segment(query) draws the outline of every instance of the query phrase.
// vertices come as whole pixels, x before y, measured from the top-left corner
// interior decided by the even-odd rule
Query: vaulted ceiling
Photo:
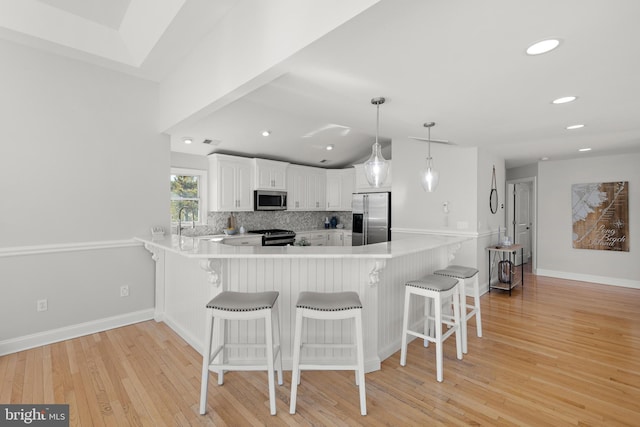
[[[640,28],[635,21],[640,14],[640,2],[632,0],[590,1],[577,0],[553,1],[488,0],[481,2],[458,0],[382,0],[286,60],[278,76],[236,100],[211,111],[200,119],[172,126],[172,150],[200,154],[220,151],[267,157],[332,168],[361,160],[368,155],[375,131],[376,110],[369,99],[383,95],[388,101],[380,107],[380,136],[384,144],[414,136],[427,136],[422,124],[433,120],[432,138],[449,140],[462,147],[479,147],[502,155],[510,167],[536,162],[547,156],[550,160],[640,151],[640,123],[636,117],[640,107]],[[0,5],[0,34],[2,38],[155,81],[161,82],[238,3],[251,0],[4,0]],[[561,39],[560,47],[546,54],[531,57],[524,52],[531,43],[550,37]],[[570,95],[578,97],[573,103],[554,105],[551,100]],[[566,126],[584,124],[582,128],[567,131]],[[183,144],[183,137],[194,138],[194,144]],[[269,129],[272,135],[263,138],[261,131]],[[582,148],[591,148],[590,152],[577,152]],[[335,150],[324,150],[331,143]]]

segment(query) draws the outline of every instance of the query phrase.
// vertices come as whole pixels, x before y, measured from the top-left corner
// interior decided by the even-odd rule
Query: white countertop
[[[197,237],[180,237],[174,235],[161,238],[143,237],[136,237],[135,240],[145,243],[146,248],[154,247],[182,255],[188,258],[202,259],[211,258],[377,258],[393,258],[453,244],[458,244],[468,239],[468,237],[455,236],[427,235],[402,239],[394,241],[361,246],[278,246],[274,247],[254,246],[232,246]]]
[[[251,233],[247,232],[243,233],[238,233],[229,235],[225,234],[215,234],[209,235],[193,236],[194,238],[209,239],[218,238],[229,239],[238,238],[255,237],[259,237],[263,234],[255,233]],[[342,228],[331,228],[327,229],[323,228],[316,228],[318,229],[313,229],[297,231],[293,231],[297,234],[311,233],[318,232],[346,232],[350,233],[353,230]]]

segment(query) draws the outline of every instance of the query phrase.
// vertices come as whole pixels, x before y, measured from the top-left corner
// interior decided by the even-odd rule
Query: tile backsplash
[[[275,228],[299,231],[320,229],[324,228],[325,218],[337,217],[339,224],[343,224],[345,229],[352,229],[352,211],[321,212],[305,211],[251,211],[249,212],[234,212],[237,228],[244,226],[247,231],[254,230]],[[186,236],[196,236],[222,234],[224,229],[228,227],[228,222],[231,212],[209,212],[207,218],[207,225],[198,226],[194,229],[190,228],[190,222],[184,222],[182,234]],[[171,232],[175,234],[175,226],[173,226]]]
[[[298,211],[252,211],[250,212],[234,212],[237,227],[244,226],[246,230],[251,230],[275,228],[297,231],[319,229],[324,227],[325,218],[336,216],[338,220],[338,224],[343,224],[345,229],[351,229],[352,217],[351,211],[328,212]],[[231,212],[208,212],[208,228],[212,232],[207,234],[220,234],[228,226],[228,222]]]

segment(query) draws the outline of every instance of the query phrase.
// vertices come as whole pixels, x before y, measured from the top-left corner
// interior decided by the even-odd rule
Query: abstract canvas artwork
[[[617,182],[577,184],[572,185],[572,199],[573,247],[579,249],[622,251],[629,252],[629,210],[628,206],[629,182]]]

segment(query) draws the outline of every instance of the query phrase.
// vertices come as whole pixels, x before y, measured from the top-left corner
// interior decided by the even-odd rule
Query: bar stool
[[[300,383],[302,370],[354,370],[356,375],[356,382],[359,386],[360,405],[361,415],[366,415],[366,400],[364,366],[364,355],[362,321],[362,305],[357,292],[320,293],[314,292],[300,292],[296,305],[296,311],[295,332],[293,354],[292,380],[290,406],[290,413],[295,414],[296,409],[297,387]],[[355,322],[355,344],[302,344],[302,328],[304,318],[327,320],[336,320],[353,318]],[[356,348],[356,362],[351,364],[301,363],[300,357],[302,346],[307,347],[340,348]]]
[[[406,366],[407,344],[407,334],[424,339],[425,348],[431,342],[436,342],[436,359],[437,381],[443,382],[443,342],[455,332],[457,359],[462,359],[460,301],[458,279],[436,275],[428,275],[416,280],[410,281],[405,284],[405,296],[400,366]],[[411,326],[409,326],[410,301],[412,295],[418,295],[426,298],[425,303],[424,316]],[[453,317],[442,312],[442,303],[450,298],[453,303]],[[434,321],[435,331],[435,338],[430,335],[428,326],[430,321]],[[424,333],[420,333],[414,330],[422,321],[424,326]],[[451,327],[443,334],[443,325],[447,325]],[[433,302],[434,314],[430,313],[431,302]]]
[[[460,282],[460,291],[461,311],[462,341],[463,353],[467,354],[467,322],[471,317],[476,316],[476,331],[478,337],[482,337],[482,329],[479,284],[478,275],[479,270],[475,268],[456,265],[450,265],[447,268],[435,271],[434,274],[458,279]],[[467,287],[471,287],[472,291],[472,295],[474,302],[473,304],[467,304],[466,291]]]
[[[274,291],[251,293],[224,291],[211,300],[206,306],[207,310],[205,345],[203,353],[203,361],[201,387],[200,414],[206,414],[206,406],[209,370],[217,371],[219,385],[224,384],[224,371],[251,371],[266,370],[268,375],[270,410],[271,415],[276,415],[276,409],[274,375],[274,361],[280,359],[277,368],[279,385],[283,384],[281,351],[278,313],[276,304],[279,293]],[[252,320],[254,319],[264,319],[265,327],[265,344],[226,344],[225,339],[225,320]],[[225,359],[225,348],[265,348],[266,356],[266,364],[239,364],[227,363]],[[220,344],[213,352],[212,347],[214,331],[214,321],[217,317],[220,321],[216,329]],[[216,356],[220,356],[220,363],[214,362]]]

